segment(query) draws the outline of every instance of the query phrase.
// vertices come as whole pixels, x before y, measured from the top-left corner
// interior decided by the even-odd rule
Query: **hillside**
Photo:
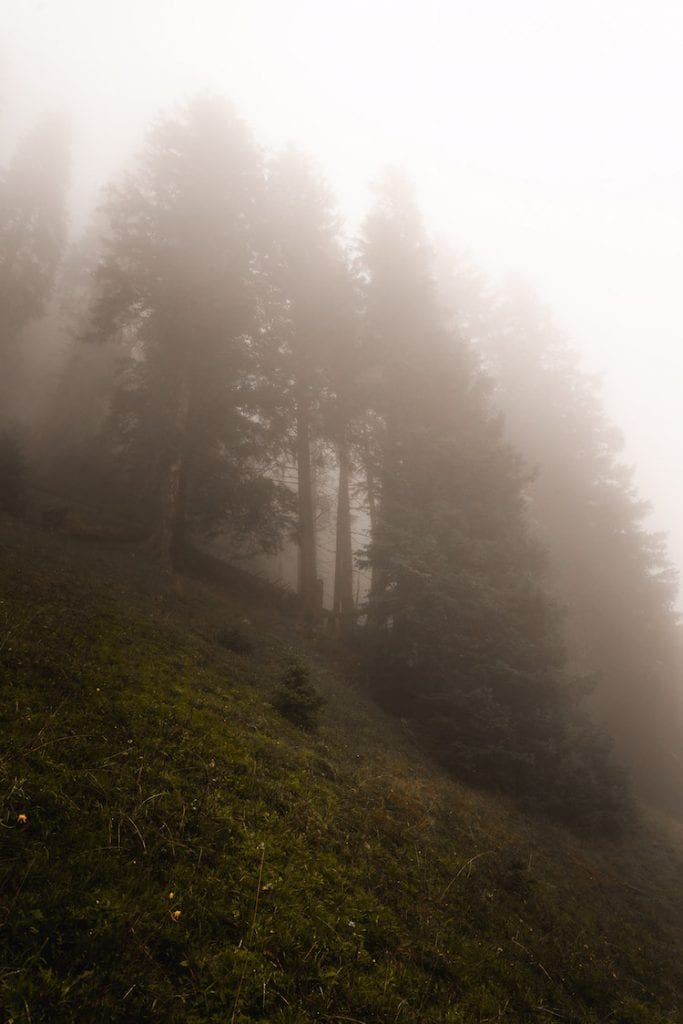
[[[0,669],[3,691],[0,743],[0,1005],[4,1020],[25,1024],[80,1022],[309,1022],[538,1022],[677,1024],[683,1019],[683,840],[680,828],[645,811],[639,829],[619,843],[590,843],[444,777],[419,753],[405,725],[382,716],[361,694],[351,654],[255,601],[188,579],[180,593],[170,588],[139,547],[64,540],[5,520],[0,526]],[[283,673],[294,660],[305,662],[325,703],[318,730],[304,731],[279,714],[271,704]]]

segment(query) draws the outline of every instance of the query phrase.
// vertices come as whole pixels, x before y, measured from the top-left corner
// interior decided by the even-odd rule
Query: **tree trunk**
[[[378,521],[377,506],[377,499],[374,476],[369,454],[366,453],[365,467],[366,473],[366,488],[370,526],[370,536],[371,542],[377,540]],[[371,564],[371,571],[370,594],[377,590],[376,583],[378,571],[374,561]]]
[[[387,586],[387,575],[384,569],[377,564],[376,551],[371,560],[371,575],[368,602],[369,606],[368,617],[368,626],[380,627],[384,625],[385,617],[378,607]],[[370,521],[371,543],[376,545],[381,542],[381,529],[379,501],[370,452],[367,449],[365,462],[366,478],[366,488]]]
[[[355,609],[353,594],[353,561],[349,488],[350,479],[350,458],[348,441],[344,438],[338,446],[339,475],[336,534],[336,543],[333,612],[337,618],[339,634],[348,633],[353,624]]]
[[[189,381],[187,371],[184,371],[179,380],[174,428],[173,445],[163,484],[161,507],[160,542],[160,555],[163,568],[172,573],[177,571],[186,524],[187,473],[186,456],[189,415]]]
[[[296,448],[298,483],[298,535],[299,551],[298,574],[298,591],[304,615],[311,618],[317,618],[320,614],[322,602],[317,577],[317,568],[314,500],[310,445],[310,420],[307,390],[302,386],[299,390],[299,396],[297,406],[297,427]]]

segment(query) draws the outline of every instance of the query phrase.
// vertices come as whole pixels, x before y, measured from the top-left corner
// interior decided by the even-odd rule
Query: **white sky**
[[[93,202],[98,185],[124,166],[127,151],[137,148],[151,116],[205,87],[228,95],[265,145],[295,140],[319,160],[349,217],[358,219],[368,202],[367,184],[386,163],[401,163],[417,182],[429,226],[467,250],[490,273],[522,272],[551,306],[592,369],[603,371],[606,408],[624,430],[641,491],[657,506],[652,524],[669,532],[671,557],[683,568],[683,416],[680,411],[683,370],[683,2],[675,0],[295,0],[0,0],[0,159],[6,158],[18,136],[45,107],[61,106],[73,111],[75,138],[75,194],[79,216]]]

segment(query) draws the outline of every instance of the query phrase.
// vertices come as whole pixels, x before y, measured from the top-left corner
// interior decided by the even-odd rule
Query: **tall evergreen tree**
[[[0,357],[2,363],[0,406],[6,409],[9,396],[20,385],[22,332],[45,313],[54,285],[55,277],[66,239],[66,194],[68,178],[68,130],[63,116],[53,114],[43,118],[23,140],[9,166],[0,175]]]
[[[569,650],[579,670],[593,674],[597,682],[591,700],[593,713],[615,739],[620,757],[631,766],[636,784],[649,797],[683,811],[683,693],[680,682],[683,669],[681,632],[675,608],[677,578],[667,557],[663,538],[647,530],[648,505],[636,494],[631,470],[623,463],[622,437],[605,416],[596,381],[581,370],[579,359],[548,314],[524,289],[516,288],[479,315],[479,342],[497,382],[497,399],[505,415],[507,437],[539,469],[531,494],[530,517],[549,552],[559,594],[567,607],[566,632]]]
[[[35,432],[34,459],[39,478],[48,489],[67,500],[90,503],[135,517],[137,512],[137,495],[125,479],[123,467],[107,437],[110,412],[120,368],[127,364],[130,346],[120,334],[94,345],[83,345],[83,336],[88,334],[90,315],[97,296],[96,272],[102,255],[102,235],[106,230],[106,220],[95,215],[80,237],[66,251],[57,277],[49,324],[59,355],[55,361],[52,383],[48,389],[43,414],[38,419]]]
[[[488,405],[487,384],[469,347],[449,330],[436,296],[430,248],[421,227],[414,199],[400,180],[389,179],[365,230],[364,257],[367,280],[368,345],[377,375],[375,392],[378,507],[368,558],[381,583],[370,596],[369,616],[383,626],[376,634],[381,657],[376,666],[385,701],[422,724],[442,759],[472,780],[513,790],[568,817],[586,820],[584,802],[598,817],[621,814],[619,788],[601,745],[581,717],[565,668],[557,612],[542,590],[543,557],[525,525],[523,513],[529,474],[502,438],[501,422]]]
[[[179,117],[160,121],[151,132],[139,169],[122,187],[111,189],[105,209],[111,225],[107,253],[98,272],[100,295],[93,311],[92,332],[95,337],[123,336],[129,343],[129,365],[114,406],[120,447],[150,491],[162,560],[169,567],[177,563],[189,522],[200,525],[216,519],[237,534],[258,534],[265,543],[275,543],[286,518],[286,494],[265,474],[266,450],[262,443],[262,424],[253,406],[254,338],[258,330],[257,222],[263,203],[263,179],[259,156],[243,123],[220,101],[204,97],[189,104]]]

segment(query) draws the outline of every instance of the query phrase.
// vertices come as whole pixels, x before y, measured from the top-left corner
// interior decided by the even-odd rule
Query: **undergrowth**
[[[311,638],[232,597],[189,583],[182,595],[170,591],[138,552],[60,545],[22,525],[0,526],[0,674],[3,696],[0,727],[0,1019],[23,1024],[71,1024],[94,1021],[207,1024],[337,1022],[502,1022],[566,1021],[584,1024],[681,1024],[681,846],[663,823],[646,825],[624,845],[591,845],[443,778],[419,757],[408,735],[363,701],[343,664]],[[317,731],[303,731],[270,706],[274,687],[293,663],[303,665],[324,701]],[[221,641],[223,625],[249,617],[248,643]]]
[[[297,725],[304,729],[311,730],[317,726],[320,711],[323,705],[323,701],[311,681],[308,667],[300,662],[294,662],[285,669],[273,699],[273,705],[283,715]]]

